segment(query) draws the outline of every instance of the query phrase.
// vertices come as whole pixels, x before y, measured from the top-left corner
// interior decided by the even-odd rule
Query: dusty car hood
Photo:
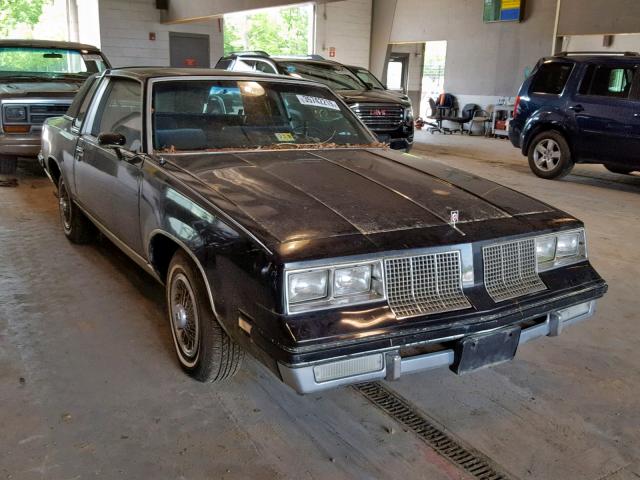
[[[62,82],[58,81],[51,81],[41,82],[37,81],[31,82],[25,82],[14,80],[4,80],[0,76],[0,94],[4,97],[9,96],[13,97],[36,96],[60,96],[73,97],[80,87],[83,82],[66,81]]]
[[[553,208],[510,189],[433,161],[380,149],[371,150],[338,149],[302,151],[276,151],[187,155],[169,155],[165,157],[233,204],[247,217],[280,242],[326,238],[360,234],[366,236],[381,233],[450,225],[452,211],[459,211],[458,228],[464,230],[465,224],[492,219],[505,219],[549,211]]]
[[[400,104],[406,107],[410,105],[409,100],[403,98],[398,94],[389,91],[371,90],[342,90],[337,92],[348,104],[359,103],[383,103]]]

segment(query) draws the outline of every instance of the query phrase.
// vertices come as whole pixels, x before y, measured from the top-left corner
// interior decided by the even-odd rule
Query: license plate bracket
[[[516,353],[519,341],[521,330],[520,326],[513,326],[481,334],[468,336],[459,341],[454,348],[455,358],[454,362],[451,368],[454,372],[460,375],[499,364],[513,359]]]

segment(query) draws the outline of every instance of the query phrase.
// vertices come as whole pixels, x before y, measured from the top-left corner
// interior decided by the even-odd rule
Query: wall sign
[[[523,17],[525,0],[484,0],[483,18],[483,22],[522,21]]]

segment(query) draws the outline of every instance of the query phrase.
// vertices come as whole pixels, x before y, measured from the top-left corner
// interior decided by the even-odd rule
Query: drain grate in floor
[[[496,470],[491,463],[477,452],[465,448],[418,412],[405,400],[379,383],[362,383],[354,386],[357,390],[376,406],[382,410],[398,422],[406,426],[433,449],[453,463],[476,478],[482,480],[510,480],[508,476]]]

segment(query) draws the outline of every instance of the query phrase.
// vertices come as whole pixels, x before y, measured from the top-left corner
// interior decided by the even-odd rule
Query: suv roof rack
[[[322,55],[314,54],[303,55],[305,54],[301,55],[275,55],[280,58],[297,59],[306,59],[313,60],[326,61],[326,60]]]
[[[251,50],[249,51],[237,51],[231,52],[230,56],[231,55],[242,56],[255,56],[270,57],[270,56],[267,52],[260,50]]]
[[[631,51],[620,51],[616,52],[610,51],[561,51],[553,56],[560,57],[572,56],[589,55],[598,55],[621,56],[640,56],[640,53]]]

